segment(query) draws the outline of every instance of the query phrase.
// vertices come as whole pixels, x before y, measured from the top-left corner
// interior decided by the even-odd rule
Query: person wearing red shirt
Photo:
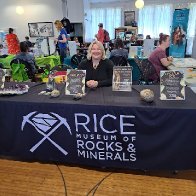
[[[104,37],[105,35],[104,34],[103,23],[99,23],[98,27],[99,25],[99,29],[97,35],[97,40],[101,42],[103,45],[104,41]]]
[[[10,54],[14,54],[14,55],[20,52],[19,41],[17,35],[12,32],[14,31],[13,28],[9,28],[9,34],[6,35],[6,40],[8,48],[8,53]]]

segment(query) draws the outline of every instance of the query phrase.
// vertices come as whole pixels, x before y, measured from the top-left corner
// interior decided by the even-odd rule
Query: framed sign
[[[132,71],[131,67],[125,66],[115,66],[113,69],[113,73],[112,90],[115,91],[131,91],[132,89]]]
[[[80,94],[84,95],[85,93],[85,84],[86,70],[74,70],[68,69],[67,72],[67,80],[66,84],[65,93],[67,95],[75,95]]]
[[[54,37],[54,33],[53,24],[52,22],[38,22],[36,23],[28,23],[29,32],[29,36],[32,37]]]
[[[160,71],[160,99],[163,100],[185,100],[185,89],[184,72],[181,70],[164,70]]]
[[[124,14],[124,26],[131,26],[132,22],[135,21],[135,11],[125,11]]]

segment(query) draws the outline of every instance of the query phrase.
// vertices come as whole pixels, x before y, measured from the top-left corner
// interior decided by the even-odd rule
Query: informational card
[[[129,56],[130,58],[134,58],[135,56],[136,55],[137,55],[138,46],[130,46],[129,49]]]
[[[184,72],[180,70],[171,70],[173,71],[167,70],[169,71],[161,71],[160,74],[160,99],[163,100],[185,100],[185,87]]]
[[[59,84],[60,83],[65,83],[67,79],[67,71],[56,71],[54,74],[55,83]]]
[[[3,89],[4,88],[5,78],[5,73],[4,69],[0,69],[0,88]]]
[[[49,91],[53,91],[55,88],[55,78],[54,80],[55,76],[55,72],[56,72],[54,69],[52,72],[51,70],[48,76],[48,81],[46,83],[46,89]]]
[[[68,69],[67,72],[67,80],[66,84],[65,93],[67,95],[75,95],[79,94],[84,95],[85,93],[85,83],[86,71],[84,70],[74,70]]]
[[[132,89],[132,71],[131,67],[125,66],[115,66],[113,69],[113,75],[112,90],[115,91],[131,91]]]

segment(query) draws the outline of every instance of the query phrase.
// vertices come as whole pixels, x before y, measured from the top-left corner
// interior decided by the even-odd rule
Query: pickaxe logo
[[[29,150],[32,152],[33,152],[46,140],[48,140],[52,144],[60,151],[66,156],[69,153],[66,151],[49,137],[62,125],[64,125],[68,130],[71,135],[72,135],[70,127],[65,118],[63,118],[57,114],[55,113],[50,112],[50,115],[41,113],[36,114],[37,112],[38,111],[34,111],[25,116],[23,116],[23,120],[21,128],[22,132],[24,129],[25,124],[28,123],[34,127],[37,132],[44,136],[44,137]]]

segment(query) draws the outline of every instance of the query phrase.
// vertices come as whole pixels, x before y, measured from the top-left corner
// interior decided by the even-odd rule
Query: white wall
[[[1,0],[0,5],[0,14],[1,12],[0,21],[0,28],[10,28],[8,27],[16,28],[16,32],[20,40],[20,41],[24,41],[24,37],[29,34],[28,27],[28,23],[33,22],[53,22],[57,19],[62,19],[63,15],[62,8],[62,4],[61,0]],[[23,15],[18,15],[15,10],[17,5],[18,7],[19,5],[23,6],[24,10],[25,11]],[[29,38],[32,40],[34,39]]]
[[[84,18],[84,11],[83,0],[67,0],[67,7],[68,19],[69,19],[71,23],[80,23],[82,22],[83,24]]]

